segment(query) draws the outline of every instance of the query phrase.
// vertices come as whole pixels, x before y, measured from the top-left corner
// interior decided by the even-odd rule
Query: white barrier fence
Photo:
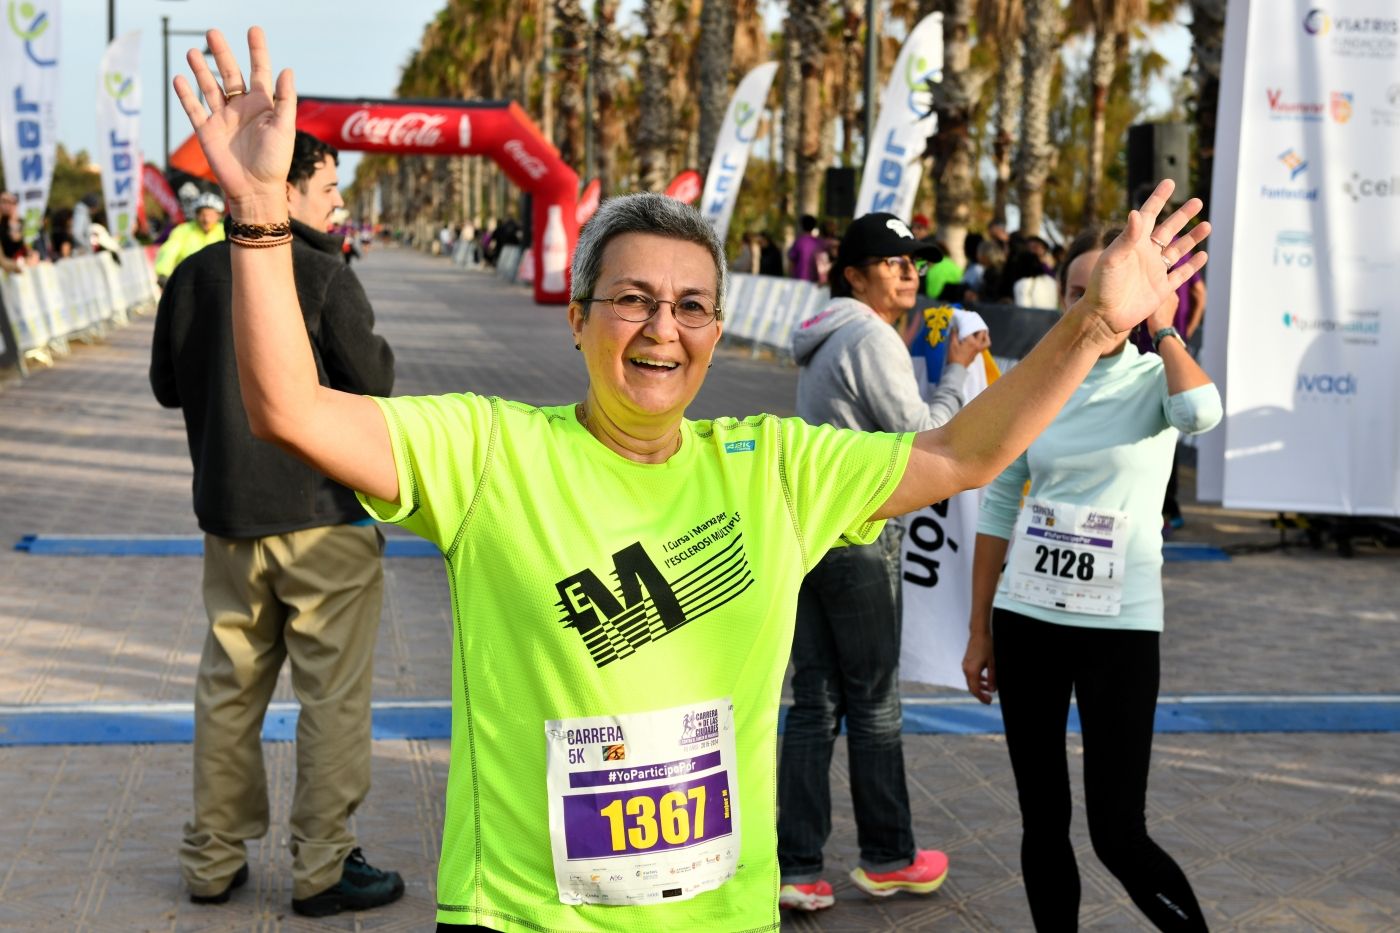
[[[830,300],[829,288],[804,280],[762,275],[736,273],[729,276],[729,289],[724,302],[725,338],[740,341],[757,351],[768,350],[782,356],[790,355],[792,333],[800,322],[818,313]]]
[[[158,295],[153,267],[142,247],[128,247],[117,256],[107,252],[36,265],[14,274],[0,273],[0,293],[21,355],[27,358],[51,362],[53,354],[66,354],[70,340],[96,338],[127,322],[129,314],[148,310],[155,305]]]

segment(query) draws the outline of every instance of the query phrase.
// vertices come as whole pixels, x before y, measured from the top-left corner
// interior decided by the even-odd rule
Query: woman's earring
[[[575,343],[574,346],[577,351],[581,351],[581,347],[579,343]]]

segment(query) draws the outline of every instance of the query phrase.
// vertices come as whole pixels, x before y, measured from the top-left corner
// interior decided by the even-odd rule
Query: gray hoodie
[[[793,335],[793,354],[799,366],[797,393],[797,415],[807,422],[868,431],[916,432],[944,425],[961,409],[966,369],[961,365],[948,362],[930,401],[922,400],[913,368],[914,361],[897,331],[865,304],[853,298],[835,298],[820,313],[799,324]]]

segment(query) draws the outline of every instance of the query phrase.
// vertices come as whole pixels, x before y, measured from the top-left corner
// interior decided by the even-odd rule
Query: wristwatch
[[[1154,351],[1158,351],[1162,341],[1168,337],[1175,337],[1185,348],[1186,344],[1184,339],[1174,326],[1169,326],[1160,329],[1153,333],[1152,338],[1152,343]]]

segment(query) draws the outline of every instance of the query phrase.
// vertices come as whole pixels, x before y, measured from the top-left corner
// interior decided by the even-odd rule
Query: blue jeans
[[[831,831],[829,770],[834,743],[844,720],[848,737],[851,788],[862,868],[869,872],[887,872],[910,866],[916,854],[904,767],[901,732],[902,721],[898,681],[902,612],[900,555],[903,530],[891,524],[872,545],[832,549],[806,577],[800,589],[792,654],[794,704],[786,719],[778,776],[779,808],[779,859],[783,883],[802,884],[817,881],[823,868],[822,849]]]

